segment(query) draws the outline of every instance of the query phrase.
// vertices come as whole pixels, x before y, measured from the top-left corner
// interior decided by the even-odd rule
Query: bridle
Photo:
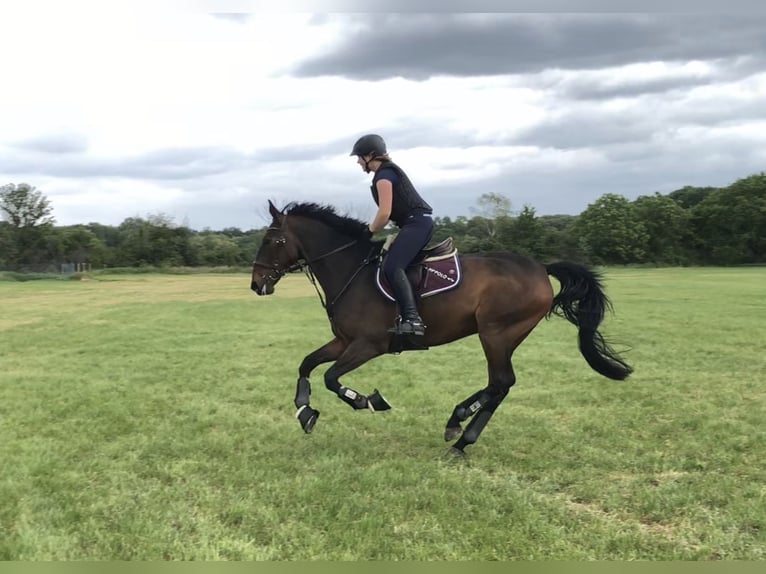
[[[269,270],[269,274],[266,278],[276,281],[288,273],[310,266],[315,263],[356,244],[358,240],[353,240],[344,244],[337,248],[312,259],[305,258],[301,258],[296,262],[284,268],[280,268],[278,262],[271,265],[259,262],[257,260],[253,262],[253,267],[261,267]],[[273,240],[276,245],[281,246],[285,244],[287,240],[283,237],[279,237]],[[273,227],[269,227],[267,231],[274,230],[281,231],[281,228]]]
[[[253,263],[253,267],[260,267],[269,270],[269,274],[265,277],[275,282],[288,273],[299,270],[303,270],[314,287],[320,299],[322,305],[327,312],[329,317],[332,319],[332,308],[349,286],[353,280],[363,268],[375,259],[373,255],[377,247],[373,245],[369,254],[364,259],[359,266],[332,301],[328,305],[317,286],[316,281],[311,265],[342,251],[356,244],[359,241],[355,239],[312,259],[306,258],[301,258],[294,263],[284,268],[280,268],[277,262],[271,265],[255,261]],[[286,239],[283,237],[278,237],[272,241],[279,246],[286,244]],[[274,230],[281,231],[281,228],[273,227],[269,227],[267,231]]]
[[[275,263],[271,265],[254,260],[252,265],[255,267],[260,267],[269,270],[269,274],[264,277],[274,282],[275,282],[287,273],[300,269],[300,263],[297,262],[284,269],[280,269],[278,263]],[[275,244],[282,245],[286,243],[286,239],[284,237],[280,237],[274,240]],[[269,227],[268,230],[279,230],[279,228]]]

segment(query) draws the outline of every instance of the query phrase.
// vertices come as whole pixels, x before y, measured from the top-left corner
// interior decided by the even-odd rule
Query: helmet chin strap
[[[365,159],[365,157],[361,156],[364,162],[364,168],[366,173],[370,173],[372,171],[370,168],[370,162],[378,160],[380,156],[374,156],[369,160]]]

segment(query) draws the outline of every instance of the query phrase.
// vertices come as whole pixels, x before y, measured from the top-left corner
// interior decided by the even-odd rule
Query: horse
[[[273,294],[278,281],[289,272],[303,270],[314,285],[331,324],[333,339],[305,356],[299,366],[295,398],[296,416],[305,434],[313,431],[320,413],[310,405],[310,375],[318,365],[333,362],[324,375],[325,387],[354,409],[386,410],[392,407],[376,388],[369,396],[341,384],[339,379],[368,361],[383,354],[446,344],[477,333],[487,362],[488,383],[455,406],[445,425],[444,441],[452,442],[447,452],[464,458],[465,448],[475,442],[516,381],[512,363],[513,353],[541,320],[557,314],[578,327],[579,350],[591,369],[612,380],[624,380],[633,371],[598,331],[606,312],[613,307],[604,291],[601,275],[587,266],[565,261],[544,264],[511,252],[454,255],[460,270],[460,280],[450,289],[433,296],[418,298],[418,309],[427,327],[425,335],[398,342],[389,330],[397,316],[397,307],[375,283],[384,242],[371,238],[366,223],[336,212],[333,207],[310,202],[289,204],[281,211],[269,200],[268,206],[271,219],[252,266],[251,289],[260,296]],[[554,294],[549,275],[560,281],[560,290]]]

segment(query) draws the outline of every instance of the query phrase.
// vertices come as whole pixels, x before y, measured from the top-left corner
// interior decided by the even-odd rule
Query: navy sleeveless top
[[[404,171],[397,165],[390,161],[384,161],[375,173],[372,181],[371,190],[375,204],[380,205],[376,185],[377,181],[383,179],[391,181],[393,192],[391,214],[390,219],[400,228],[408,216],[415,213],[424,214],[431,214],[433,211],[431,207],[420,195]]]

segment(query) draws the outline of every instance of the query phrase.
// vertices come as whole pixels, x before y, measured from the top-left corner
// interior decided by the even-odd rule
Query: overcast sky
[[[307,13],[271,10],[214,12],[212,5],[192,12],[109,2],[109,8],[94,9],[75,0],[60,2],[24,1],[4,3],[0,9],[0,184],[29,182],[50,198],[58,225],[93,222],[116,225],[128,217],[162,213],[191,228],[263,227],[266,202],[318,201],[365,219],[374,215],[369,179],[348,155],[356,137],[372,131],[385,137],[393,159],[403,167],[438,215],[470,215],[481,193],[493,192],[508,195],[516,211],[528,203],[540,214],[577,214],[603,193],[619,193],[631,199],[643,194],[668,193],[685,185],[722,186],[766,169],[766,12],[676,14],[592,13]]]

